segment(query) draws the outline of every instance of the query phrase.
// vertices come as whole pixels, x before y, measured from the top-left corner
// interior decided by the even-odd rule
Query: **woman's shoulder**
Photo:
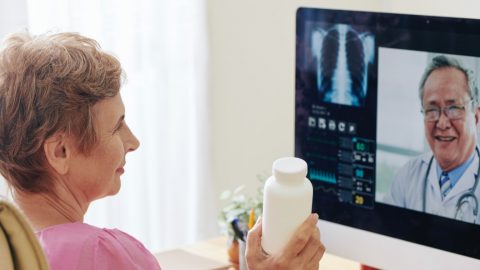
[[[46,253],[50,252],[54,249],[64,248],[71,247],[76,249],[85,245],[87,242],[92,241],[96,238],[103,234],[102,229],[83,223],[78,222],[74,223],[70,223],[60,224],[45,228],[35,233],[40,242],[44,247]]]
[[[59,269],[159,269],[158,263],[152,254],[137,240],[133,237],[117,229],[107,229],[95,227],[84,223],[71,223],[53,226],[37,232],[37,236],[43,246],[52,270]]]
[[[63,245],[67,244],[77,246],[81,246],[90,243],[92,244],[97,243],[97,244],[105,241],[113,243],[117,242],[129,245],[130,243],[144,248],[140,242],[133,237],[117,229],[113,229],[99,228],[85,223],[77,222],[75,223],[68,223],[51,226],[36,232],[37,237],[39,238],[41,242],[45,241],[49,244],[55,243],[57,245]]]

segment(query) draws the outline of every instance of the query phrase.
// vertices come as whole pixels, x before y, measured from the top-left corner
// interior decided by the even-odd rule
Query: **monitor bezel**
[[[378,234],[373,231],[368,231],[361,228],[356,228],[329,221],[320,220],[319,225],[322,230],[322,235],[328,234],[324,239],[327,245],[331,245],[331,249],[334,253],[366,263],[373,262],[370,264],[380,267],[384,267],[391,268],[391,263],[394,258],[389,258],[389,256],[381,256],[386,260],[365,260],[360,258],[369,258],[364,256],[357,256],[359,249],[354,247],[355,253],[347,252],[351,249],[345,248],[349,241],[337,241],[342,238],[347,240],[359,234],[360,240],[353,242],[368,244],[369,248],[371,245],[378,246],[377,254],[389,253],[385,246],[385,240],[392,245],[397,246],[402,254],[409,254],[416,249],[423,250],[422,254],[427,253],[429,258],[419,258],[415,260],[408,260],[407,265],[413,264],[414,268],[419,268],[419,261],[426,262],[425,267],[432,267],[432,261],[439,261],[444,262],[445,255],[450,254],[448,264],[442,263],[439,267],[445,267],[452,262],[452,266],[457,266],[461,262],[463,267],[464,263],[470,262],[472,266],[478,267],[480,263],[478,260],[469,257],[438,249],[432,246],[420,245],[416,243],[396,238],[386,235]],[[347,14],[352,12],[378,14],[385,16],[401,16],[412,19],[417,30],[422,31],[444,31],[445,27],[451,27],[451,24],[463,24],[467,27],[462,28],[462,33],[468,34],[475,33],[480,39],[480,31],[475,31],[474,26],[480,24],[480,20],[434,16],[413,15],[379,12],[328,9],[320,8],[313,8],[316,9],[331,12],[338,12],[343,14]],[[377,245],[370,241],[377,238],[380,244]],[[443,53],[451,53],[456,51],[454,50],[444,50]],[[299,12],[306,8],[300,7],[297,11],[297,19]],[[402,209],[408,214],[412,214],[411,210]],[[480,56],[478,51],[475,56]],[[388,208],[393,206],[383,205]],[[339,235],[338,231],[342,231]]]

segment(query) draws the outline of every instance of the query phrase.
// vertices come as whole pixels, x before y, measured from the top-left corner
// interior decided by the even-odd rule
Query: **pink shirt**
[[[127,270],[135,269],[150,270],[159,270],[160,266],[153,255],[137,240],[131,236],[123,232],[116,229],[102,229],[83,223],[67,223],[49,227],[35,233],[36,234],[43,248],[50,265],[51,270],[102,270],[106,269]]]

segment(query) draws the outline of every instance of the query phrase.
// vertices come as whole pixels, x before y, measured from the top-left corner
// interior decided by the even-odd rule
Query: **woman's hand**
[[[276,254],[270,255],[265,254],[261,246],[262,228],[260,219],[257,223],[249,232],[247,237],[246,258],[248,269],[253,270],[262,269],[273,269],[277,270],[290,269],[294,269],[317,270],[319,266],[319,262],[324,253],[325,249],[320,240],[320,233],[316,225],[318,218],[318,214],[311,214],[302,224],[297,230],[284,248]]]

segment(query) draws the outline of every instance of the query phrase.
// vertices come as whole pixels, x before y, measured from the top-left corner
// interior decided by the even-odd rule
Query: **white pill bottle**
[[[306,219],[311,214],[312,206],[313,190],[311,182],[306,178],[307,172],[307,164],[304,160],[293,157],[285,157],[277,160],[273,163],[272,170],[272,176],[265,182],[264,190],[262,224],[262,248],[269,254],[274,254],[284,247],[290,239],[295,231]]]

